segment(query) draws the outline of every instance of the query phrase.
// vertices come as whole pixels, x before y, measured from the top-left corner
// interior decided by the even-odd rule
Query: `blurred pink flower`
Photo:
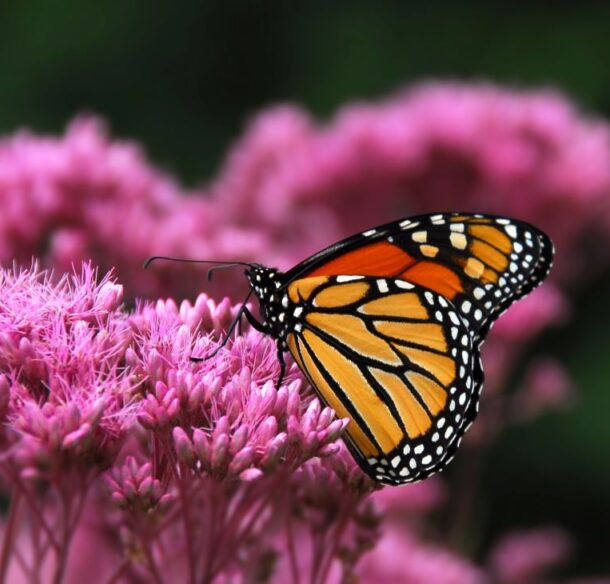
[[[387,515],[389,520],[403,521],[411,516],[421,516],[439,508],[446,501],[447,491],[446,486],[440,477],[433,476],[424,481],[410,484],[398,489],[383,489],[374,493],[372,498]]]
[[[525,373],[523,382],[512,403],[513,415],[516,419],[528,419],[548,410],[560,409],[573,404],[576,394],[574,385],[567,371],[553,359],[540,357],[530,364]]]
[[[274,244],[261,259],[285,267],[346,235],[382,222],[425,211],[461,209],[509,214],[533,222],[549,232],[558,245],[558,267],[554,277],[570,278],[589,256],[578,248],[586,229],[596,230],[603,238],[610,211],[610,132],[606,122],[584,119],[565,98],[552,91],[509,91],[488,84],[422,84],[381,103],[347,105],[327,125],[320,127],[298,108],[281,107],[260,114],[230,154],[218,180],[210,186],[215,206],[219,206],[225,221],[262,230]]]
[[[489,564],[497,581],[508,584],[516,584],[537,581],[549,570],[565,562],[571,556],[573,549],[572,540],[564,530],[554,527],[545,527],[526,531],[522,531],[510,533],[503,536],[490,553]]]
[[[44,256],[44,264],[69,270],[71,262],[92,257],[104,270],[114,266],[128,287],[128,296],[168,293],[193,297],[203,284],[193,267],[162,265],[143,273],[138,268],[144,258],[155,253],[201,258],[258,260],[284,268],[344,236],[375,224],[423,211],[461,209],[502,213],[528,220],[548,231],[558,246],[558,263],[552,277],[563,284],[592,271],[609,259],[594,242],[596,235],[605,240],[610,217],[610,132],[606,122],[585,118],[557,92],[507,90],[487,84],[421,84],[380,103],[348,105],[325,125],[316,124],[304,111],[287,105],[271,109],[256,117],[228,155],[218,178],[207,187],[189,193],[152,167],[135,144],[109,140],[101,122],[88,118],[76,119],[61,139],[39,137],[23,132],[0,143],[0,204],[5,212],[0,220],[0,258],[28,260],[34,255]],[[225,288],[235,293],[235,280]]]
[[[437,584],[482,584],[489,581],[484,573],[466,560],[444,549],[419,542],[408,532],[393,527],[386,530],[379,545],[368,555],[364,558],[360,572],[362,584],[376,584],[380,582],[391,582],[397,584],[428,584],[433,582]]]

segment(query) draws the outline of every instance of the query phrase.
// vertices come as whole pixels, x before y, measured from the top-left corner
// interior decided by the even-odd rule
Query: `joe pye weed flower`
[[[224,326],[234,316],[236,308],[225,302],[218,305],[202,294],[193,305],[185,302],[179,307],[172,301],[141,304],[131,314],[122,308],[122,287],[110,276],[96,283],[96,272],[86,263],[79,274],[54,280],[36,268],[4,270],[0,282],[0,326],[2,347],[0,389],[3,423],[0,471],[11,492],[10,512],[4,528],[2,574],[10,579],[63,581],[71,566],[70,547],[87,517],[94,515],[97,528],[108,534],[105,543],[115,564],[99,565],[98,580],[171,581],[175,578],[197,583],[280,569],[294,573],[317,572],[322,582],[335,562],[347,573],[375,538],[376,520],[364,498],[375,488],[337,442],[348,420],[338,419],[307,390],[293,365],[281,385],[276,387],[279,369],[273,341],[249,330],[209,359],[194,364],[189,356],[215,352]],[[302,549],[311,547],[306,564]],[[92,544],[91,561],[97,562]]]

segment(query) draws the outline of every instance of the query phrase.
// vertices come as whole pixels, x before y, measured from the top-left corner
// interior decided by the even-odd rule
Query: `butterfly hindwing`
[[[494,320],[509,306],[541,283],[550,269],[553,256],[553,247],[549,237],[529,224],[517,220],[487,215],[458,213],[446,213],[415,217],[371,229],[337,244],[304,261],[285,275],[286,283],[298,278],[350,274],[404,279],[439,293],[452,302],[467,322],[473,338],[477,341],[482,340]]]
[[[466,322],[446,298],[433,291],[401,279],[343,275],[310,277],[293,281],[287,287],[289,302],[286,312],[293,320],[287,342],[289,350],[323,401],[335,410],[339,416],[351,419],[346,430],[348,446],[363,469],[380,483],[397,484],[420,480],[443,467],[449,460],[471,420],[482,382],[477,349]]]

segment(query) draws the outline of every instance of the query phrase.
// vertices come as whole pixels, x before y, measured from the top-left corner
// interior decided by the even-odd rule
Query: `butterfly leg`
[[[244,304],[237,314],[234,320],[231,324],[219,346],[210,354],[205,357],[195,357],[191,356],[190,359],[193,362],[201,362],[205,360],[209,359],[215,356],[227,343],[236,327],[241,320],[242,316],[247,312],[246,316],[250,322],[250,318],[247,316],[250,314],[246,306]]]
[[[246,318],[252,327],[259,332],[266,334],[268,333],[263,323],[259,322],[249,310],[245,305],[242,310]]]
[[[247,308],[244,308],[244,314],[249,323],[258,331],[265,334],[269,334],[265,327],[264,324],[258,321]],[[283,353],[282,349],[278,347],[277,356],[278,360],[280,364],[280,374],[276,386],[278,390],[284,378],[286,369],[286,365],[284,360]]]
[[[280,374],[276,386],[276,390],[280,390],[279,389],[285,376],[286,369],[286,365],[284,360],[283,353],[282,349],[278,347],[277,353],[277,357],[280,364]]]

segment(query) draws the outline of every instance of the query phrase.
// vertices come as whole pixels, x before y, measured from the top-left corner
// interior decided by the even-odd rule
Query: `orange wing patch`
[[[433,376],[441,383],[445,386],[450,385],[455,378],[456,370],[455,361],[451,358],[447,356],[425,350],[401,345],[397,343],[393,345],[414,364],[423,369]]]
[[[407,378],[421,397],[429,411],[434,415],[438,414],[444,407],[447,399],[446,391],[438,384],[427,377],[415,372],[410,371],[405,374]]]
[[[402,272],[409,266],[415,263],[416,259],[397,246],[385,241],[367,245],[355,250],[349,251],[336,258],[329,261],[308,273],[303,277],[312,277],[324,275],[346,275],[389,276],[396,276]]]
[[[399,413],[401,418],[404,422],[407,434],[411,438],[415,438],[424,434],[428,431],[431,426],[431,419],[429,415],[414,397],[412,393],[403,381],[394,374],[371,367],[370,372],[387,393]]]
[[[363,314],[375,316],[389,316],[424,320],[429,317],[428,311],[423,305],[417,294],[409,292],[379,298],[362,304],[358,310]]]
[[[496,248],[488,244],[478,240],[474,240],[470,246],[469,251],[477,258],[498,272],[504,271],[508,265],[508,257]]]
[[[318,307],[327,308],[331,308],[348,305],[354,303],[363,299],[369,290],[369,285],[364,282],[353,282],[338,285],[330,286],[317,293],[314,298],[314,305]]]
[[[305,278],[296,282],[291,283],[288,287],[288,294],[292,302],[296,304],[303,300],[308,300],[314,291],[323,284],[328,281],[328,277],[318,277],[314,278]]]
[[[389,452],[402,440],[402,431],[397,421],[392,415],[387,406],[366,380],[358,366],[348,359],[340,352],[309,330],[305,330],[303,336],[309,357],[313,354],[324,365],[325,369],[343,393],[349,397],[349,401],[361,418],[366,419],[370,431],[383,452]]]
[[[390,365],[399,366],[402,360],[386,341],[368,330],[363,320],[356,316],[348,314],[331,314],[316,312],[311,312],[306,317],[306,322],[323,331],[345,346],[359,354],[372,358]]]
[[[377,331],[386,336],[411,344],[415,344],[430,348],[444,352],[447,350],[447,342],[441,325],[434,323],[418,323],[387,321],[375,321],[374,324]]]
[[[505,254],[509,254],[512,248],[512,243],[509,237],[496,227],[491,225],[484,225],[474,224],[474,225],[469,226],[468,232],[474,237],[487,242]]]
[[[313,387],[315,387],[319,393],[322,400],[334,410],[339,418],[351,418],[346,431],[348,435],[359,450],[366,456],[375,456],[379,454],[379,450],[359,425],[355,422],[345,406],[335,391],[326,380],[324,376],[315,363],[310,352],[302,343],[295,340],[295,336],[292,334],[288,336],[287,341],[289,348],[298,365],[308,378]],[[304,356],[301,360],[301,354]]]
[[[443,265],[425,261],[421,261],[401,273],[400,277],[426,288],[436,291],[451,300],[459,293],[463,291],[463,287],[459,277],[452,269]]]

